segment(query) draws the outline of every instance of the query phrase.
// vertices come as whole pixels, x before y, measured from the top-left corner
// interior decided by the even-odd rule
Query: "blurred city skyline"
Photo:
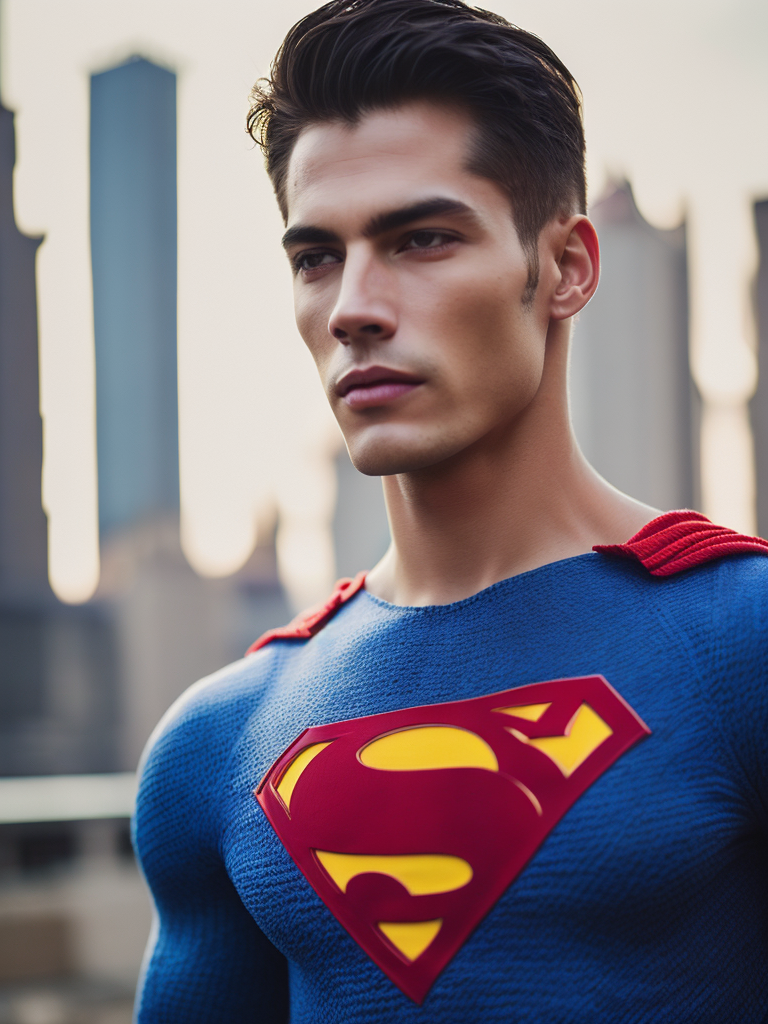
[[[268,528],[279,513],[278,554],[282,576],[297,604],[319,595],[333,576],[334,455],[340,442],[309,359],[293,326],[288,268],[279,250],[280,220],[259,155],[242,130],[249,88],[267,67],[288,26],[317,4],[291,0],[281,5],[225,0],[213,8],[135,0],[118,6],[92,0],[5,0],[2,9],[2,94],[17,116],[16,216],[25,233],[46,235],[38,255],[42,409],[45,426],[44,499],[49,518],[52,585],[64,600],[87,600],[98,582],[93,306],[90,269],[88,144],[90,75],[138,53],[178,73],[178,198],[179,246],[178,337],[182,539],[186,555],[197,571],[219,576],[235,570],[250,556],[259,522]],[[754,482],[746,403],[755,386],[754,331],[748,292],[757,265],[751,202],[768,194],[768,136],[757,128],[768,105],[768,11],[757,2],[651,2],[638,9],[592,0],[575,7],[559,0],[546,5],[502,0],[493,9],[543,37],[570,67],[584,90],[591,198],[598,199],[609,173],[630,179],[640,211],[654,225],[670,228],[687,219],[694,377],[704,398],[702,510],[728,525],[754,531]]]
[[[0,676],[0,1020],[15,1024],[46,1020],[60,1024],[126,1024],[151,916],[148,894],[131,853],[127,827],[140,752],[160,716],[191,683],[241,655],[250,641],[326,591],[332,577],[372,567],[389,541],[380,483],[353,470],[291,316],[290,273],[278,245],[282,227],[259,154],[242,129],[249,91],[290,25],[313,5],[225,0],[214,8],[170,1],[2,0],[0,142],[0,634],[4,654]],[[690,505],[741,529],[754,530],[755,478],[747,402],[755,384],[753,285],[761,324],[760,365],[768,362],[768,197],[768,153],[765,135],[753,129],[767,104],[768,13],[753,3],[649,3],[641,13],[594,0],[577,7],[502,2],[493,8],[543,36],[572,68],[585,91],[592,213],[605,261],[601,287],[575,325],[571,372],[572,420],[585,453],[612,482],[658,507]],[[768,530],[768,385],[764,374],[752,403],[761,529]],[[757,272],[754,225],[762,243]]]

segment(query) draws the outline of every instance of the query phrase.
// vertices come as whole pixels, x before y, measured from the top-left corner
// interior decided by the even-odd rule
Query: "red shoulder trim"
[[[665,513],[648,523],[624,545],[595,545],[593,550],[605,554],[638,560],[653,576],[669,576],[695,566],[733,554],[752,553],[768,554],[768,541],[761,538],[744,535],[731,529],[715,525],[701,513],[689,510],[678,510]]]
[[[318,633],[336,613],[340,607],[363,588],[367,572],[360,572],[354,579],[344,578],[338,580],[330,597],[324,602],[300,613],[286,626],[273,629],[265,633],[248,648],[246,655],[253,653],[272,641],[278,639],[307,639]]]

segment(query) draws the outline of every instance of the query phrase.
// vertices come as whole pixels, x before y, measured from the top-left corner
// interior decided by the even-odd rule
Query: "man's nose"
[[[394,335],[397,325],[392,282],[387,271],[372,254],[348,252],[342,275],[340,291],[328,325],[329,333],[343,344],[354,344],[386,339]]]

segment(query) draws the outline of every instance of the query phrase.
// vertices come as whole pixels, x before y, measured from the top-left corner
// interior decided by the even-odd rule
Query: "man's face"
[[[496,443],[536,395],[541,379],[549,317],[546,299],[523,303],[529,268],[514,226],[509,198],[496,184],[465,170],[472,134],[472,120],[460,110],[421,102],[368,114],[354,127],[329,122],[307,128],[299,138],[290,159],[286,189],[288,225],[284,244],[295,271],[295,311],[298,328],[316,362],[325,389],[357,469],[371,475],[388,475],[432,467],[485,440]]]

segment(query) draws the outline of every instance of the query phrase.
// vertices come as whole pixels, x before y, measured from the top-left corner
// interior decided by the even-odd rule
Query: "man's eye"
[[[294,266],[298,270],[310,271],[321,267],[339,262],[339,257],[332,253],[319,251],[301,254],[296,257],[294,261]]]
[[[408,241],[404,247],[406,249],[432,249],[441,247],[453,237],[445,233],[434,231],[418,231],[411,235]]]

